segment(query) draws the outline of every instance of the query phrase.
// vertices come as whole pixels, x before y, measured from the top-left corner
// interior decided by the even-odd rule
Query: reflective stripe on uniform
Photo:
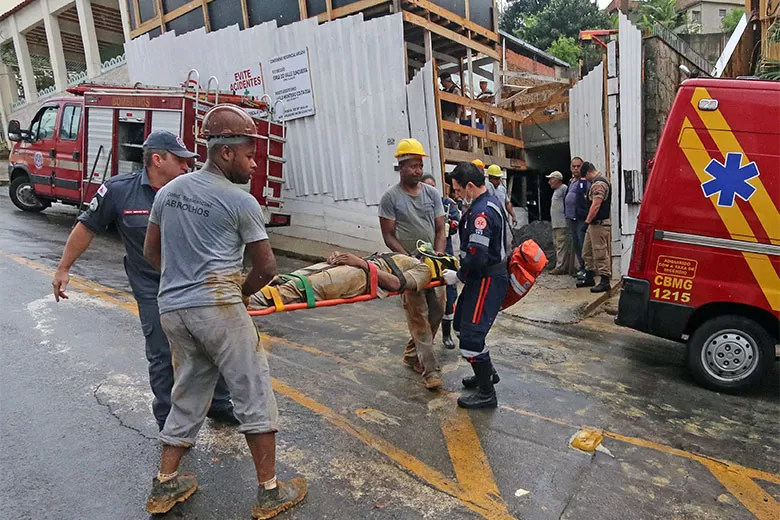
[[[482,235],[475,234],[471,234],[469,238],[469,242],[485,246],[485,247],[489,247],[490,241],[489,237]]]
[[[473,358],[477,357],[481,355],[484,356],[489,353],[489,349],[486,345],[482,351],[473,351],[467,350],[462,347],[461,346],[460,351],[462,356],[468,358]]]
[[[443,320],[448,321],[452,321],[454,318],[454,313],[450,314],[445,314],[442,318]]]
[[[513,273],[510,277],[510,283],[515,292],[520,296],[524,296],[528,289],[521,285]]]
[[[500,217],[501,221],[501,234],[500,238],[501,242],[501,252],[500,261],[506,260],[507,256],[506,251],[506,247],[505,230],[506,226],[504,210],[497,205],[491,201],[487,201],[487,206],[490,207],[496,211]]]

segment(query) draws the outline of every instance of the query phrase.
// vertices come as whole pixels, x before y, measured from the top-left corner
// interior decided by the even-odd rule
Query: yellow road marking
[[[453,481],[418,459],[365,429],[351,423],[334,411],[277,379],[272,378],[274,390],[320,415],[332,424],[352,435],[439,490],[455,498],[467,508],[489,520],[513,520],[502,500],[476,433],[468,415],[462,416],[454,423],[455,430],[443,426],[449,449],[458,454],[458,462],[453,461],[458,482]],[[109,288],[96,283],[72,276],[68,286],[84,292],[138,316],[138,310],[134,300],[129,301],[123,298],[132,297],[129,293]],[[285,344],[318,355],[324,355],[341,363],[355,364],[343,358],[303,345],[262,334],[262,339]],[[56,271],[24,258],[0,251],[2,255],[20,264],[53,277]],[[467,456],[482,461],[486,467],[481,467],[481,471],[471,474],[463,471],[463,467],[477,468],[464,460]],[[454,431],[461,432],[463,437],[448,435]],[[370,365],[358,364],[362,369]],[[450,439],[455,446],[450,448]]]
[[[468,498],[479,503],[489,503],[491,506],[486,518],[511,518],[503,502],[490,465],[479,438],[467,411],[462,409],[456,408],[454,413],[442,410],[441,417],[441,426],[457,479]]]
[[[742,252],[743,256],[772,309],[780,312],[780,276],[772,265],[768,255]],[[701,182],[708,181],[709,177],[704,171],[711,158],[689,120],[685,118],[681,130],[679,141],[680,146],[692,168]],[[715,197],[711,197],[710,200],[733,239],[757,242],[752,230],[736,202],[732,207],[722,207],[717,204]]]
[[[748,164],[750,160],[745,152],[719,109],[714,111],[703,111],[698,108],[699,100],[711,97],[704,87],[697,87],[692,97],[691,102],[725,159],[727,152],[743,153],[743,165]],[[749,201],[766,232],[773,244],[780,245],[780,240],[774,234],[780,230],[780,212],[767,191],[759,175],[748,182],[757,190]]]
[[[456,444],[454,456],[449,441],[448,446],[459,483],[455,482],[411,455],[365,429],[352,424],[337,413],[275,378],[273,382],[275,390],[320,415],[330,422],[387,456],[436,488],[456,498],[466,507],[488,519],[512,519],[499,496],[493,497],[486,493],[476,502],[472,494],[477,483],[486,490],[496,485],[483,451],[479,451],[476,462],[465,460],[468,454]],[[501,408],[522,415],[575,429],[585,428],[602,432],[604,436],[615,440],[696,461],[704,465],[729,492],[760,520],[780,518],[780,507],[773,497],[755,483],[754,479],[780,484],[780,475],[689,452],[651,441],[624,435],[584,425],[578,426],[559,419],[550,418],[531,412],[502,405]],[[129,293],[109,288],[96,283],[71,277],[72,286],[137,315],[137,306],[123,298],[130,297]],[[460,434],[468,441],[464,446],[479,440],[472,423],[445,417],[451,424],[441,425],[446,437],[454,437]],[[264,339],[302,349],[315,355],[323,355],[351,365],[362,367],[362,365],[309,346],[300,345],[290,341],[263,334]],[[37,271],[53,275],[54,271],[27,259],[0,251],[1,255]],[[490,479],[475,483],[468,479],[461,480],[461,475],[465,475],[468,467],[483,476],[490,471]],[[450,397],[455,397],[454,393],[442,392]],[[457,410],[457,414],[466,414],[465,410]],[[371,372],[379,372],[373,366]]]

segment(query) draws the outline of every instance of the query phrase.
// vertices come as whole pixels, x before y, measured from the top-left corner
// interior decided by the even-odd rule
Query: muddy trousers
[[[486,337],[492,326],[506,296],[509,280],[506,270],[502,272],[476,280],[467,280],[457,301],[454,324],[455,329],[460,335],[460,350],[463,357],[472,363],[490,359],[489,350],[486,345]]]
[[[148,362],[149,380],[154,397],[152,405],[153,413],[161,431],[171,407],[171,393],[174,382],[174,374],[171,359],[171,353],[169,343],[161,324],[157,300],[137,300],[139,315],[145,340],[146,357]],[[227,410],[232,407],[228,387],[221,376],[214,391],[210,412]]]
[[[433,341],[441,323],[444,312],[445,302],[445,292],[443,286],[421,291],[412,291],[405,293],[401,296],[404,309],[406,313],[408,327],[412,338],[408,343],[404,351],[404,358],[412,360],[416,357],[423,370],[423,377],[440,376],[440,367],[433,348]]]
[[[269,368],[257,329],[243,303],[182,309],[164,313],[161,317],[161,322],[170,341],[175,378],[171,409],[160,436],[162,444],[187,448],[193,445],[198,432],[206,418],[213,391],[221,374],[229,387],[234,405],[234,414],[240,425],[238,429],[241,434],[262,434],[278,431],[278,409],[273,392]]]

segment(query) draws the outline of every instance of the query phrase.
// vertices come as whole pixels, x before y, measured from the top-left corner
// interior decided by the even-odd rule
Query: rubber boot
[[[155,477],[153,480],[152,490],[147,500],[146,506],[147,512],[154,514],[161,514],[166,513],[172,509],[176,503],[182,502],[189,498],[197,489],[198,485],[196,477],[191,474],[181,474],[170,480],[165,482],[161,482]]]
[[[468,409],[489,408],[497,408],[497,400],[492,379],[492,365],[490,360],[484,360],[471,363],[478,384],[478,388],[477,392],[459,397],[457,403],[459,407]]]
[[[443,344],[445,348],[451,350],[455,348],[455,343],[451,336],[452,320],[442,320],[442,328]]]
[[[610,282],[609,278],[605,276],[601,276],[599,284],[589,290],[592,293],[599,293],[606,292],[610,290]]]
[[[595,273],[592,271],[587,271],[584,279],[577,282],[576,285],[577,288],[593,287],[596,285],[594,277]]]
[[[462,384],[464,388],[472,389],[478,387],[478,382],[476,376],[469,376],[462,379]],[[500,383],[500,378],[495,369],[492,365],[492,361],[488,361],[492,372],[491,380],[494,385]]]

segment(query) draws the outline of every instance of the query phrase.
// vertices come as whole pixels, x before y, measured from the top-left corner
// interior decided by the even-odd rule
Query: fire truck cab
[[[191,72],[184,87],[176,88],[134,86],[130,88],[84,84],[69,90],[75,96],[50,99],[40,109],[26,130],[15,120],[9,122],[8,137],[15,142],[9,158],[10,198],[19,209],[32,212],[43,211],[55,201],[83,208],[106,179],[143,168],[143,143],[150,132],[165,129],[180,137],[187,148],[199,154],[193,166],[200,167],[206,159],[206,141],[200,138],[200,124],[206,112],[217,103],[227,102],[239,105],[253,117],[262,139],[258,139],[256,161],[258,166],[246,189],[258,199],[263,210],[266,223],[270,226],[289,225],[291,217],[281,212],[286,125],[273,117],[275,107],[267,95],[260,102],[216,90],[201,91],[195,70]]]
[[[683,82],[672,107],[657,150],[640,211],[628,276],[624,278],[616,323],[655,335],[687,343],[687,365],[699,384],[720,391],[735,391],[757,386],[775,365],[776,349],[780,331],[780,81],[718,79],[693,79]]]

